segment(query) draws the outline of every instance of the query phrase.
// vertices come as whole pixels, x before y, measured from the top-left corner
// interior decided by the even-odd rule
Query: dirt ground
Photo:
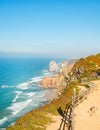
[[[86,99],[75,108],[75,112],[74,123],[75,127],[73,128],[76,130],[100,130],[100,80],[96,81],[93,81],[94,84],[95,82],[95,86],[96,86],[94,90],[91,92],[90,93],[87,97],[87,99]],[[52,120],[55,122],[53,122],[47,126],[46,130],[58,130],[61,122],[62,117],[59,115],[57,116],[52,116]]]

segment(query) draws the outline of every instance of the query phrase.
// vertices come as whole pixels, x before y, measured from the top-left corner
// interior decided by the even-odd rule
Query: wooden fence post
[[[76,93],[76,89],[73,90],[72,103],[72,111],[71,118],[72,118],[71,122],[71,126],[72,130],[74,130],[74,113],[75,103]]]

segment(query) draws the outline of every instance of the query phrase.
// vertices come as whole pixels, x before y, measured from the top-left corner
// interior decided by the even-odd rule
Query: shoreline
[[[44,112],[45,114],[45,110],[47,114],[46,115],[47,118],[48,113],[51,113],[51,114],[52,115],[52,119],[51,117],[50,115],[49,118],[51,118],[52,120],[48,123],[50,124],[46,123],[49,125],[46,125],[46,130],[51,130],[51,128],[53,128],[55,124],[57,124],[57,127],[55,126],[58,130],[58,125],[60,125],[60,124],[56,122],[60,122],[61,120],[61,116],[57,114],[53,114],[53,113],[50,112],[52,111],[47,109],[49,109],[49,107],[52,108],[52,106],[55,102],[56,104],[56,100],[58,105],[59,104],[58,106],[57,104],[56,112],[58,107],[59,108],[60,103],[62,102],[62,98],[64,98],[64,101],[66,96],[68,97],[65,99],[70,98],[71,98],[71,94],[69,97],[69,94],[66,94],[65,97],[61,96],[61,98],[57,99],[58,98],[53,98],[52,100],[47,103],[43,105],[38,108],[34,109],[27,113],[23,116],[18,119],[15,123],[16,124],[12,124],[14,125],[10,127],[16,127],[16,125],[18,125],[22,119],[23,121],[24,117],[27,122],[27,116],[31,115],[29,116],[31,116],[35,114],[37,115],[38,111],[41,116],[44,116],[42,115],[41,115],[41,111],[43,115]],[[68,101],[64,104],[63,103],[64,107],[65,109],[65,105]],[[69,87],[68,91],[70,91],[71,87]],[[96,80],[100,82],[100,78],[99,80]],[[55,123],[52,123],[53,120]],[[54,121],[53,118],[53,116],[54,117]],[[9,128],[6,129],[9,130]],[[95,81],[90,81],[93,82]],[[49,95],[44,95],[47,96]]]
[[[50,91],[47,92],[44,97],[45,98],[48,100],[50,100],[50,102],[56,98],[57,98],[57,97],[59,90],[60,89],[55,88],[51,88]]]
[[[48,92],[45,92],[45,95],[42,97],[44,98],[48,101],[47,102],[38,107],[31,110],[26,113],[18,118],[17,120],[11,123],[11,124],[4,128],[5,127],[1,128],[0,129],[8,130],[7,129],[8,127],[13,126],[15,125],[16,121],[20,119],[22,117],[26,115],[26,114],[31,112],[32,111],[36,111],[34,110],[40,109],[44,107],[49,104],[49,106],[51,102],[52,103],[56,98],[57,100],[58,94],[60,91],[60,89],[58,88],[45,88],[41,86],[43,88],[46,90],[48,89]]]
[[[38,115],[37,114],[37,113],[39,114],[42,116],[39,117],[43,116],[43,114],[42,115],[41,114],[41,112],[44,113],[46,113],[46,115],[44,115],[44,117],[44,121],[46,117],[47,118],[46,121],[49,120],[51,120],[47,123],[52,122],[51,117],[46,116],[48,115],[48,113],[52,113],[54,115],[58,115],[58,111],[57,110],[59,106],[60,108],[60,103],[63,103],[63,107],[65,107],[66,103],[69,102],[70,98],[69,93],[70,95],[70,90],[68,90],[68,92],[66,90],[66,94],[63,95],[63,94],[59,96],[58,97],[58,93],[60,93],[64,91],[64,88],[63,90],[61,89],[53,88],[49,88],[54,92],[56,93],[50,93],[50,90],[49,93],[48,91],[49,95],[47,94],[46,93],[45,98],[49,98],[50,95],[50,98],[53,99],[48,102],[44,104],[39,107],[32,110],[28,112],[22,116],[17,120],[11,124],[11,125],[6,128],[6,130],[10,130],[10,127],[14,127],[15,128],[17,124],[20,125],[22,119],[23,121],[24,117],[27,122],[27,118],[30,114],[30,118],[32,115]],[[63,99],[64,101],[66,96],[67,92],[68,94],[67,97],[68,95],[67,102],[63,102]],[[35,116],[34,117],[35,121],[36,120]],[[23,126],[22,124],[21,126]],[[21,129],[23,129],[22,127]]]
[[[26,128],[24,129],[34,130],[32,129],[37,130],[38,127],[38,130],[42,129],[43,127],[43,130],[46,130],[47,126],[51,123],[51,125],[53,121],[51,116],[48,115],[50,115],[54,116],[59,114],[59,108],[63,113],[63,110],[65,110],[66,105],[71,102],[73,91],[74,88],[77,88],[77,92],[79,91],[77,87],[79,86],[77,85],[85,86],[83,87],[87,88],[90,86],[87,84],[81,84],[81,83],[93,81],[93,79],[95,79],[99,78],[100,73],[99,69],[99,65],[98,61],[96,64],[94,61],[99,58],[98,55],[94,55],[96,56],[92,56],[85,58],[87,59],[81,59],[77,62],[76,63],[70,71],[70,73],[67,73],[65,70],[65,74],[63,71],[63,74],[60,78],[56,77],[52,80],[48,78],[47,78],[44,80],[43,80],[41,85],[44,85],[44,87],[42,88],[50,89],[50,91],[46,92],[48,93],[44,95],[44,99],[45,97],[48,101],[48,99],[52,99],[50,101],[39,107],[25,114],[25,115],[18,119],[14,125],[14,126],[7,128],[7,130],[11,130],[12,129],[16,130],[17,127],[20,130]],[[91,70],[91,64],[88,64],[88,62],[92,59],[93,59],[93,63],[97,65]],[[55,88],[52,88],[54,87],[56,83],[56,88],[59,80],[60,82],[59,89]],[[48,86],[49,87],[45,87],[45,85],[49,85]],[[80,65],[80,64],[84,65],[83,67],[81,66]],[[63,80],[60,79],[64,78],[63,79]],[[52,87],[51,87],[50,85],[52,85]],[[65,87],[66,85],[66,89]],[[59,92],[59,96],[58,94]],[[30,127],[31,125],[31,129]],[[50,128],[49,130],[51,130]],[[25,123],[26,122],[28,123]],[[41,127],[42,125],[42,128]]]

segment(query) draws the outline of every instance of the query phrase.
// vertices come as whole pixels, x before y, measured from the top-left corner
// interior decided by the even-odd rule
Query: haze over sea
[[[0,58],[0,128],[5,128],[21,116],[27,112],[40,106],[46,103],[52,99],[47,99],[45,96],[45,94],[53,90],[47,89],[45,89],[38,85],[37,82],[41,80],[44,76],[48,75],[52,75],[52,73],[48,72],[48,65],[51,60],[50,58]],[[60,60],[61,59],[57,59],[58,63]]]

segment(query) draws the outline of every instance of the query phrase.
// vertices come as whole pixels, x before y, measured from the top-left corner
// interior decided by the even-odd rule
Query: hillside
[[[94,79],[99,77],[100,75],[100,54],[95,54],[97,55],[92,55],[85,58],[81,58],[81,59],[77,61],[73,67],[72,71],[75,73],[79,74],[80,76],[80,78],[86,78],[86,77],[90,79]]]
[[[84,78],[90,79],[90,80],[98,78],[100,78],[100,54],[96,54],[98,55],[92,55],[85,58],[82,58],[75,63],[70,73],[66,74],[68,75],[64,77],[66,82],[67,82],[66,89],[63,90],[62,94],[59,98],[55,99],[50,103],[45,105],[44,106],[30,112],[26,114],[19,119],[18,119],[14,125],[6,129],[9,130],[46,130],[46,126],[52,121],[51,117],[47,116],[50,114],[53,115],[57,115],[58,113],[57,109],[62,108],[63,111],[65,107],[71,100],[72,92],[73,88],[77,87],[78,84],[82,84],[78,81],[80,81]],[[70,83],[69,81],[70,79]]]

